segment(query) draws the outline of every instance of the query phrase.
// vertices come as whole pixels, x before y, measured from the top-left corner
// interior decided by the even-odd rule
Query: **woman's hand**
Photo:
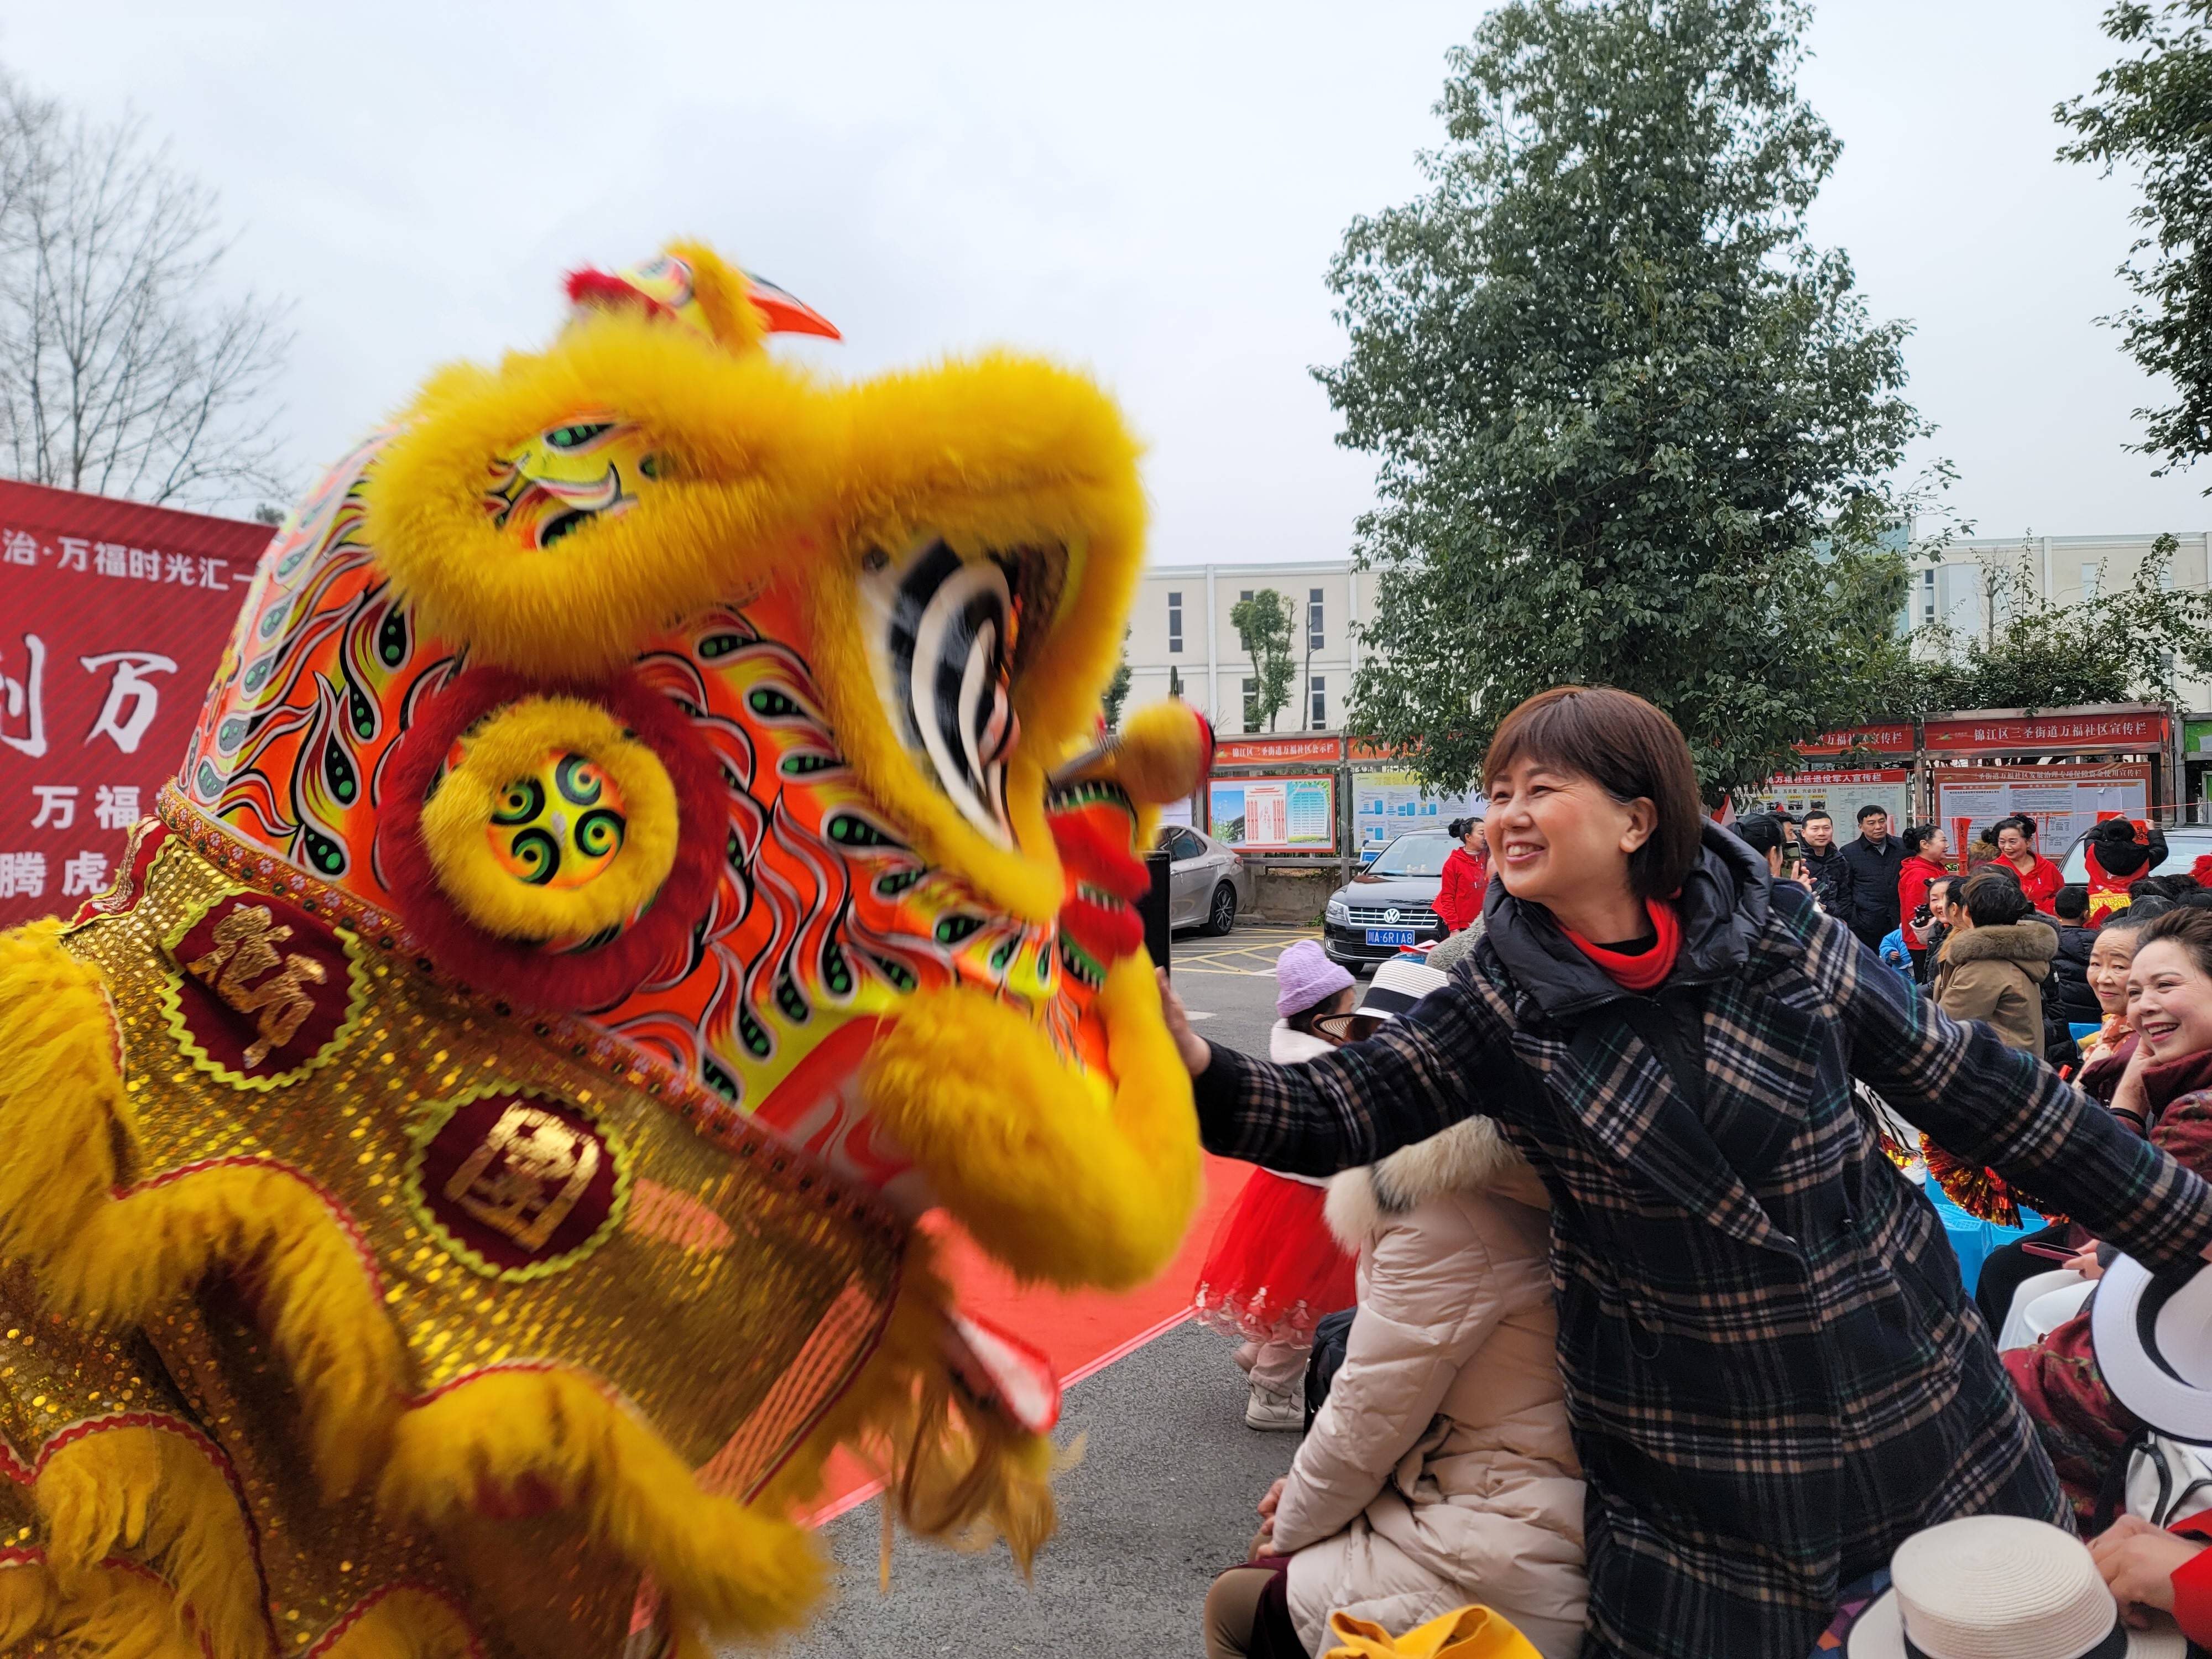
[[[2146,1622],[2142,1608],[2172,1613],[2175,1600],[2171,1575],[2197,1556],[2204,1547],[2202,1543],[2160,1530],[2138,1516],[2124,1513],[2089,1546],[2093,1559],[2116,1599],[2121,1602],[2131,1625],[2140,1627]]]
[[[1286,1478],[1278,1478],[1257,1504],[1257,1513],[1272,1525],[1273,1518],[1279,1510],[1280,1500],[1287,1485]]]
[[[2148,1133],[2149,1103],[2142,1074],[2152,1062],[2147,1045],[2140,1042],[2128,1060],[2111,1103],[2111,1110],[2140,1133]]]
[[[1193,1078],[1203,1074],[1211,1064],[1210,1046],[1193,1032],[1186,1010],[1170,981],[1166,969],[1155,969],[1164,1021],[1179,1056]]]
[[[2093,1240],[2075,1256],[2063,1264],[2065,1268],[2080,1275],[2086,1279],[2094,1281],[2103,1277],[2105,1269],[2099,1258],[2097,1242]]]

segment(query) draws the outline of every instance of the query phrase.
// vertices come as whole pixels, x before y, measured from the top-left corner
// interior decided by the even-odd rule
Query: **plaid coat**
[[[1492,884],[1485,940],[1440,990],[1375,1037],[1295,1068],[1267,1065],[1218,1047],[1196,1089],[1206,1144],[1217,1152],[1314,1176],[1370,1162],[1476,1112],[1493,1115],[1541,1173],[1554,1198],[1553,1255],[1562,1372],[1587,1480],[1590,1625],[1585,1659],[1771,1659],[1808,1651],[1850,1579],[1877,1569],[1911,1532],[1960,1514],[1996,1511],[2064,1522],[2067,1505],[1970,1301],[1936,1213],[1884,1157],[1850,1091],[1856,1075],[1959,1154],[2016,1179],[2156,1268],[2188,1267],[2212,1240],[2212,1190],[1985,1027],[1954,1024],[1732,836],[1715,829],[1680,901],[1686,943],[1674,974],[1654,997],[1628,995],[1587,962],[1539,907],[1521,905]]]

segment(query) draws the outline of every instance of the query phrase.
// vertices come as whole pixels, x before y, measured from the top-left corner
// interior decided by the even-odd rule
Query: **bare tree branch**
[[[135,117],[106,127],[69,117],[0,72],[0,465],[16,478],[159,503],[217,507],[283,495],[273,390],[290,343],[283,309],[246,292],[228,301],[216,297],[218,270],[232,244],[221,232],[215,193],[174,167]]]

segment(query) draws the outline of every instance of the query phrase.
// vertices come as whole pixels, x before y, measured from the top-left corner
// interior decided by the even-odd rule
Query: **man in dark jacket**
[[[2055,896],[2054,907],[2060,927],[2059,949],[2052,965],[2051,1000],[2058,1015],[2069,1024],[2100,1024],[2104,1011],[2087,979],[2087,969],[2096,933],[2087,926],[2088,896],[2086,885],[2070,884],[2062,887]]]
[[[1856,923],[1852,869],[1843,851],[1835,845],[1833,818],[1826,811],[1816,809],[1807,815],[1798,834],[1807,871],[1813,881],[1814,894],[1824,911],[1850,927]]]
[[[1851,911],[1844,919],[1858,938],[1871,948],[1878,948],[1882,937],[1899,927],[1899,881],[1904,854],[1900,842],[1890,835],[1889,817],[1883,808],[1869,803],[1857,812],[1858,837],[1844,848],[1842,854],[1850,868],[1853,896]]]

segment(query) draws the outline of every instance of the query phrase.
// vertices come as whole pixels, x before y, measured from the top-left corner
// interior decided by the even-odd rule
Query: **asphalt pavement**
[[[838,1594],[805,1633],[776,1650],[791,1659],[905,1659],[905,1656],[992,1656],[992,1659],[1056,1659],[1112,1650],[1162,1659],[1195,1659],[1203,1652],[1198,1617],[1212,1577],[1240,1561],[1258,1522],[1253,1506],[1272,1480],[1287,1470],[1299,1437],[1251,1431],[1242,1423],[1246,1386],[1227,1339],[1187,1322],[1069,1389],[1057,1439],[1083,1443],[1082,1460],[1057,1482],[1060,1526],[1025,1583],[1002,1544],[973,1555],[900,1536],[894,1549],[890,1595],[878,1594],[881,1513],[874,1501],[832,1522],[823,1537],[839,1566]],[[1176,939],[1170,973],[1200,1032],[1211,1040],[1264,1056],[1274,1014],[1273,964],[1283,946],[1312,931],[1245,926],[1224,940],[1187,935]]]

